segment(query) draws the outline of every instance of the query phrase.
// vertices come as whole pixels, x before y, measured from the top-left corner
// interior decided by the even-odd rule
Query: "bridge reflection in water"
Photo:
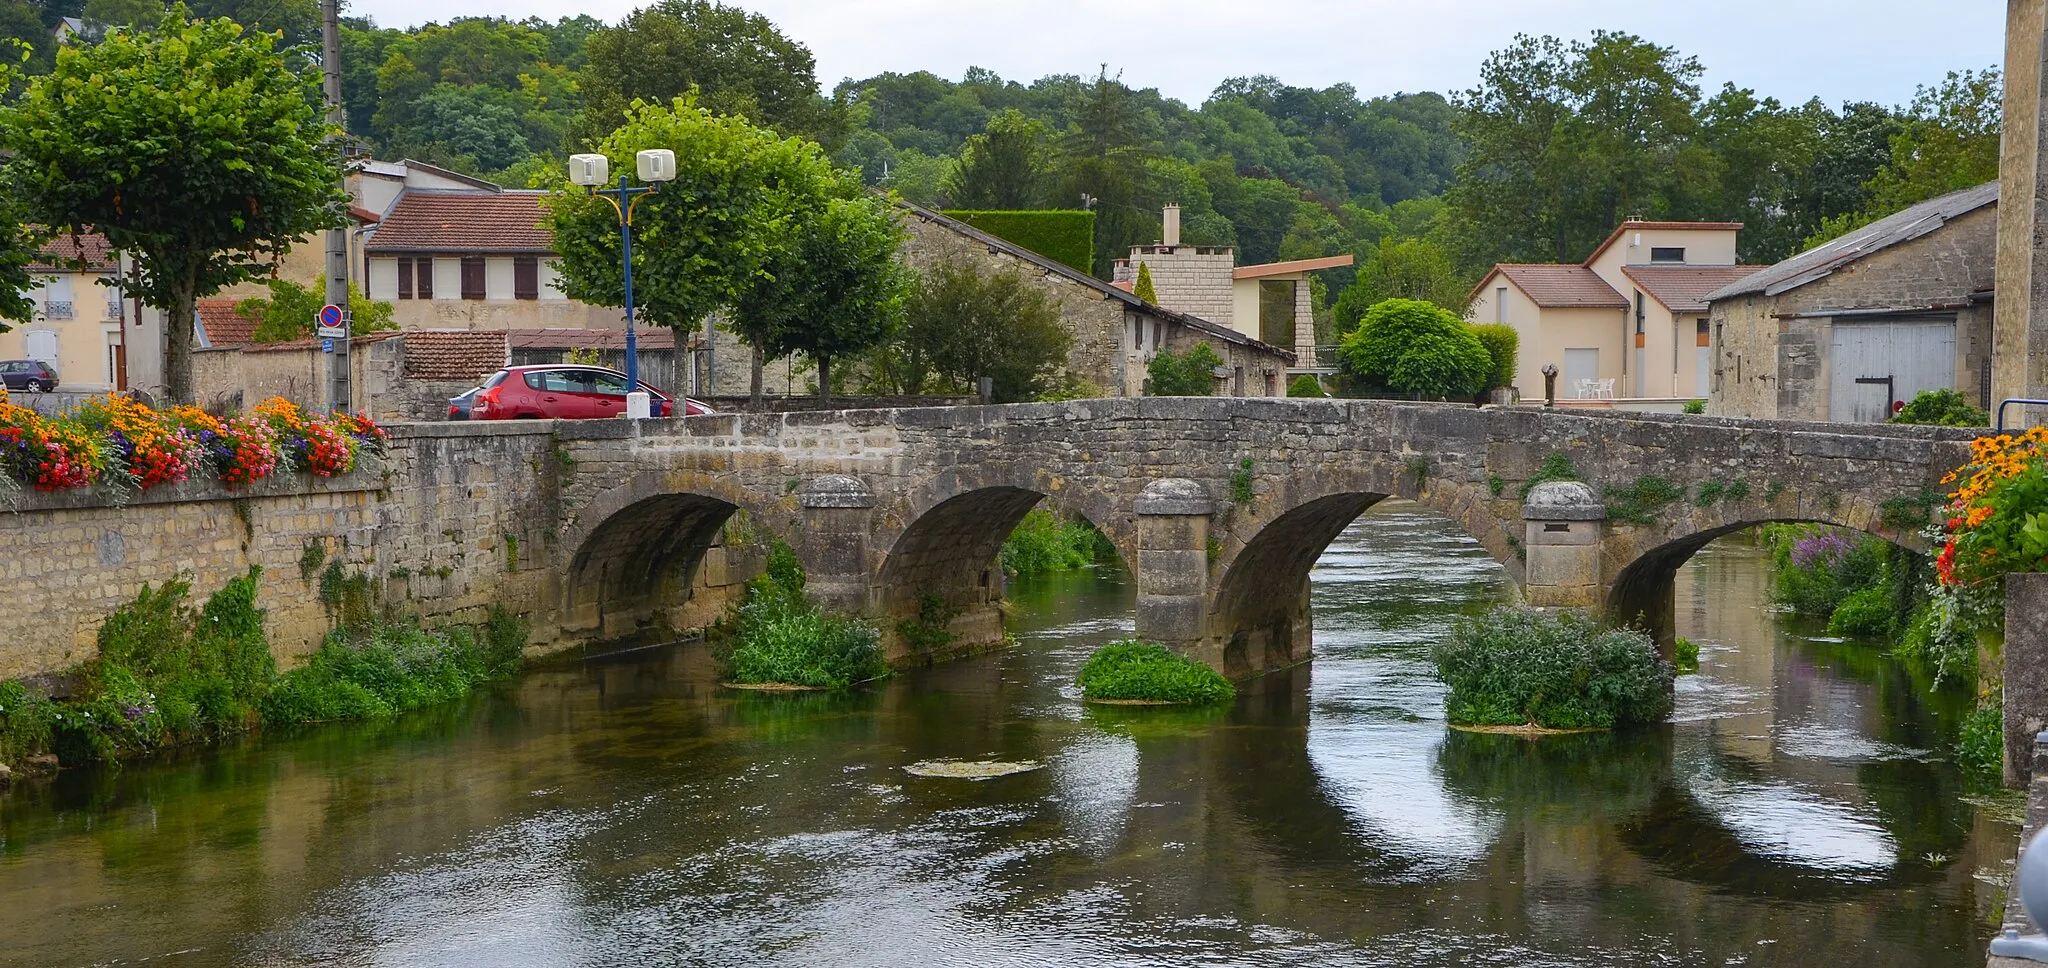
[[[780,965],[1301,964],[1352,966],[1740,964],[1898,966],[1960,964],[1981,950],[1998,891],[1971,876],[2011,856],[2016,832],[1961,802],[1953,769],[1934,760],[1955,709],[1869,646],[1803,642],[1764,611],[1764,567],[1755,551],[1718,545],[1679,573],[1680,632],[1708,643],[1702,675],[1681,680],[1677,723],[1652,730],[1528,740],[1447,731],[1425,651],[1453,615],[1491,607],[1506,581],[1501,568],[1447,520],[1395,503],[1354,522],[1315,571],[1316,662],[1248,682],[1236,708],[1206,712],[1084,707],[1070,679],[1096,643],[1131,633],[1135,595],[1127,575],[1070,575],[1011,584],[1017,649],[917,670],[855,696],[737,694],[716,689],[704,649],[666,648],[538,670],[503,695],[377,727],[340,727],[107,774],[74,773],[0,797],[0,906],[11,931],[3,964],[101,964],[196,948],[197,963],[474,965],[703,963]],[[1043,760],[1046,769],[985,783],[911,779],[899,768],[922,758],[995,756]]]

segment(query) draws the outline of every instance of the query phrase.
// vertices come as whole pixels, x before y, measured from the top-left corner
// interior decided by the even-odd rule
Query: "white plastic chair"
[[[1587,378],[1581,378],[1574,381],[1573,389],[1575,397],[1579,399],[1588,399],[1593,397],[1596,392],[1595,385],[1597,381]]]
[[[1609,378],[1596,381],[1595,396],[1600,399],[1614,399],[1616,379]]]

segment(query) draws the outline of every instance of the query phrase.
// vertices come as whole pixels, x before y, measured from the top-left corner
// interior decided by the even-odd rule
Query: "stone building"
[[[1115,262],[1113,284],[1127,291],[1134,289],[1140,265],[1149,270],[1159,305],[1209,321],[1271,345],[1292,347],[1300,366],[1314,365],[1315,330],[1309,273],[1351,265],[1354,257],[1346,255],[1238,267],[1232,247],[1193,246],[1180,244],[1180,209],[1177,204],[1164,207],[1162,241],[1155,245],[1133,246],[1128,257]]]
[[[1980,407],[1991,397],[1993,311],[1999,184],[1994,182],[1923,202],[1707,294],[1714,362],[1708,412],[1721,415],[1761,418],[1874,422],[1888,418],[1896,407],[1926,389],[1957,389]]]
[[[1161,350],[1183,353],[1199,343],[1210,345],[1225,362],[1218,372],[1217,394],[1232,396],[1284,396],[1286,370],[1294,364],[1295,354],[1219,323],[1147,302],[1124,290],[931,210],[902,202],[910,235],[901,256],[912,269],[950,261],[972,261],[993,269],[1009,268],[1036,275],[1074,336],[1068,362],[1070,370],[1108,396],[1142,396],[1148,361]]]

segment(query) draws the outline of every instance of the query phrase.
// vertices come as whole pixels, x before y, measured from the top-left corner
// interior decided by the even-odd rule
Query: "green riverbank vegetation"
[[[1446,698],[1447,719],[1456,726],[1536,727],[1553,730],[1601,729],[1662,721],[1671,711],[1674,670],[1660,656],[1651,637],[1639,631],[1603,628],[1587,618],[1569,613],[1551,613],[1524,607],[1509,607],[1460,621],[1432,653],[1439,677],[1451,688]]]
[[[1178,654],[1158,644],[1125,639],[1102,646],[1082,666],[1076,678],[1085,699],[1093,701],[1203,704],[1227,702],[1236,696],[1231,682],[1208,665]]]
[[[194,607],[189,579],[175,578],[156,586],[145,584],[135,599],[111,613],[97,635],[97,655],[66,678],[78,683],[68,696],[54,699],[21,682],[0,683],[0,763],[14,763],[53,752],[64,765],[127,760],[173,746],[220,740],[246,731],[315,722],[379,718],[461,698],[481,684],[509,678],[518,670],[528,631],[521,620],[496,608],[483,628],[424,629],[416,618],[388,614],[339,623],[302,666],[279,673],[265,629],[265,611],[255,604],[261,569],[252,568]]]
[[[1103,533],[1085,520],[1078,518],[1062,518],[1051,510],[1041,507],[1030,511],[1004,542],[1000,557],[1005,573],[1015,576],[1034,575],[1081,569],[1100,563],[1117,561],[1118,557],[1115,547]]]
[[[800,560],[786,544],[776,540],[770,550],[765,572],[748,581],[744,596],[713,632],[718,637],[717,658],[725,681],[732,684],[793,686],[820,689],[846,689],[857,683],[887,676],[890,671],[882,656],[879,631],[864,620],[828,615],[804,596],[806,577]]]
[[[1761,528],[1760,539],[1772,556],[1773,600],[1802,618],[1825,624],[1828,634],[1881,645],[1926,676],[1930,689],[1974,689],[1977,703],[1959,727],[1953,757],[1978,782],[1997,782],[2002,762],[2002,691],[1996,666],[2003,625],[2002,599],[1997,582],[1973,586],[1943,585],[1930,559],[1868,534],[1814,524],[1779,524]]]

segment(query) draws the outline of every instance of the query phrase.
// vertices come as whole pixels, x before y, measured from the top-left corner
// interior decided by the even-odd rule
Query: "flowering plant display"
[[[63,491],[97,484],[132,493],[186,480],[196,474],[209,475],[232,488],[247,486],[288,468],[331,478],[352,471],[362,450],[383,454],[389,434],[366,416],[343,414],[328,416],[310,415],[285,399],[272,397],[242,416],[221,418],[190,405],[158,410],[129,397],[111,394],[90,399],[68,413],[50,416],[0,400],[0,477],[42,491]]]
[[[2048,571],[2048,428],[2037,427],[2017,436],[2005,434],[1973,441],[1971,462],[1946,477],[1943,484],[1958,484],[1947,507],[1949,515],[1943,533],[1936,536],[1942,547],[1935,559],[1938,582],[1951,587],[1983,582],[2013,572]]]

